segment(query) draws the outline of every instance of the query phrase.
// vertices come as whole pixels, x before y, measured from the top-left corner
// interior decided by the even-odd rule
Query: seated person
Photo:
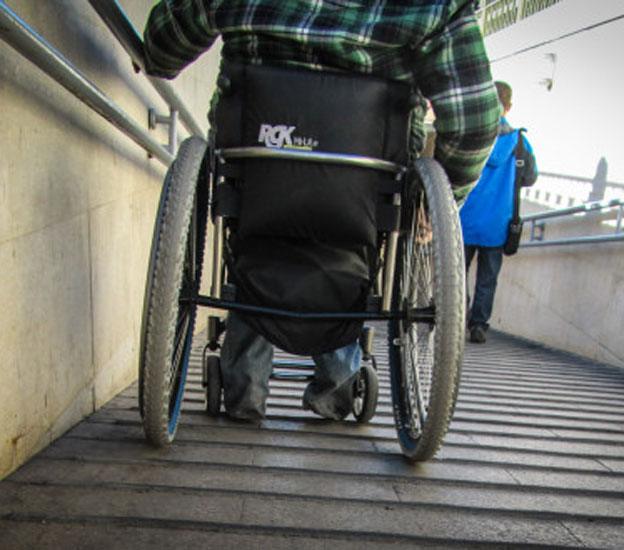
[[[435,127],[437,135],[434,156],[445,168],[457,200],[463,200],[479,176],[497,132],[499,105],[481,35],[473,10],[474,2],[465,0],[436,0],[408,3],[389,0],[374,3],[346,0],[329,0],[313,3],[284,0],[162,0],[152,10],[144,33],[148,74],[173,79],[182,69],[210,47],[220,34],[223,39],[222,58],[252,64],[371,75],[392,81],[408,82],[418,98],[411,117],[409,153],[415,159],[424,146],[425,98],[429,99],[436,116]],[[237,314],[230,312],[221,357],[226,412],[233,418],[257,421],[265,416],[269,377],[272,369],[272,345]],[[315,377],[304,393],[304,405],[326,419],[343,419],[351,410],[353,377],[359,371],[361,354],[358,342],[354,341],[335,350],[313,356],[316,366]],[[217,92],[212,106],[219,100]]]

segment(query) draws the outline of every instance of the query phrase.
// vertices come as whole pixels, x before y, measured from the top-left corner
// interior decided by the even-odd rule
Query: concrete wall
[[[557,246],[536,248],[521,248],[517,255],[504,259],[491,322],[493,327],[498,329],[602,362],[624,367],[624,341],[622,334],[624,315],[624,249],[621,241],[614,243]],[[609,214],[591,213],[546,221],[544,239],[549,240],[575,236],[601,234],[613,232],[614,211]],[[523,205],[525,214],[537,208],[533,203],[527,202]],[[525,227],[524,239],[529,239],[530,227]]]
[[[0,479],[135,379],[144,284],[154,216],[165,168],[130,140],[0,40],[0,302],[3,311],[0,320]],[[129,59],[84,0],[14,0],[6,3],[79,68],[92,81],[137,121],[147,124],[147,107],[152,106],[165,114],[169,110],[144,77],[133,72]],[[205,56],[173,84],[203,126],[215,77],[218,51]],[[147,0],[121,1],[137,28],[142,29],[153,1]],[[165,129],[154,132],[166,142]]]

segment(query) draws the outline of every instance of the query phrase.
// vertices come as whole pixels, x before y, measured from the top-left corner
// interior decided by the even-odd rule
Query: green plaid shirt
[[[445,168],[459,199],[478,178],[497,133],[500,109],[480,31],[473,12],[472,2],[465,0],[161,0],[151,11],[144,35],[148,69],[151,75],[171,78],[210,47],[220,34],[223,38],[223,57],[258,64],[269,62],[274,65],[301,67],[318,70],[338,70],[375,75],[389,79],[410,82],[421,96],[430,100],[436,117],[434,125],[437,134],[435,156]],[[412,149],[421,150],[424,140],[424,117],[426,104],[423,98],[412,119]]]

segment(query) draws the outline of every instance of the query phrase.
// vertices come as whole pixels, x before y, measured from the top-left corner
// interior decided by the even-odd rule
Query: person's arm
[[[491,77],[490,68],[481,33],[470,3],[463,2],[464,6],[459,8],[454,1],[450,10],[456,10],[444,26],[424,43],[419,45],[414,71],[422,92],[431,102],[436,118],[434,124],[437,136],[434,156],[444,167],[454,188],[470,185],[477,181],[497,135],[499,119],[501,112],[497,93]]]
[[[151,11],[144,32],[144,39],[146,59],[146,69],[149,75],[171,79],[176,77],[181,70],[197,58],[213,44],[218,35],[214,25],[212,9],[208,8],[209,2],[198,0],[161,0]]]

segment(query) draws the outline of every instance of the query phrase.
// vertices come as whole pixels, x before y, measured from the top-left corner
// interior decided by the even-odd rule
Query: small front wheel
[[[205,356],[203,377],[206,388],[206,410],[209,416],[215,417],[219,415],[222,401],[222,379],[220,367],[220,358],[214,355]]]
[[[366,364],[361,367],[354,383],[354,399],[352,411],[357,422],[360,423],[367,423],[371,420],[375,413],[378,399],[378,377],[375,369],[370,365]]]

